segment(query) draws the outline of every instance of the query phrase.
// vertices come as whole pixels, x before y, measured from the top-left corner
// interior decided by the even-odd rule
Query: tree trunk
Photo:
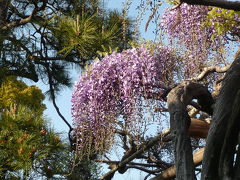
[[[184,92],[184,85],[175,87],[168,95],[168,107],[170,114],[170,123],[171,133],[174,134],[175,138],[175,153],[174,151],[175,156],[176,172],[177,172],[176,176],[178,180],[194,180],[196,179],[194,171],[194,165],[193,160],[191,143],[190,138],[188,133],[188,129],[191,121],[186,110],[186,106],[181,100],[182,95]]]
[[[235,170],[238,169],[239,171],[239,163],[234,163],[234,159],[236,148],[240,128],[239,119],[240,121],[239,106],[240,74],[240,52],[238,52],[234,61],[229,70],[227,71],[225,79],[223,81],[221,90],[214,109],[213,118],[208,135],[206,145],[206,149],[204,155],[202,173],[201,180],[208,180],[233,179],[234,174],[240,174]]]
[[[212,111],[211,105],[213,104],[213,99],[210,93],[207,88],[200,84],[188,81],[184,81],[176,87],[172,89],[169,93],[167,97],[168,108],[170,115],[170,128],[171,132],[175,137],[175,154],[176,176],[177,180],[192,180],[196,179],[195,174],[195,168],[193,160],[192,150],[189,132],[188,132],[191,121],[186,108],[189,103],[193,100],[191,99],[197,99],[202,108],[207,112],[211,113]]]
[[[2,25],[3,26],[6,22],[7,18],[8,5],[9,7],[10,0],[0,0],[0,30]]]

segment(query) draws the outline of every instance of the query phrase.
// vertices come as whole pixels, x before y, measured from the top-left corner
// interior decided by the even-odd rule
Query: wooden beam
[[[189,133],[190,137],[197,138],[206,138],[207,136],[210,124],[209,124],[206,122],[205,121],[194,118],[193,119],[192,117],[191,122],[189,129]]]

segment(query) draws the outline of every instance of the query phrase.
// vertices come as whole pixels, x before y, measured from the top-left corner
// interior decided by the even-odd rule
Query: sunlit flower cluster
[[[200,69],[200,66],[204,65],[208,58],[211,53],[215,53],[219,51],[219,50],[226,42],[224,36],[218,36],[214,27],[214,24],[210,25],[206,25],[205,23],[207,20],[209,11],[213,8],[207,6],[189,5],[185,3],[182,3],[181,6],[175,9],[166,9],[162,17],[161,22],[161,28],[164,32],[168,34],[171,40],[177,40],[180,44],[184,52],[187,56],[186,61],[186,68],[185,66],[186,72],[191,71],[196,72],[197,69]]]
[[[213,48],[218,44],[213,42],[217,41],[217,39],[211,39],[211,37],[215,31],[213,27],[208,27],[204,26],[204,22],[206,22],[208,14],[208,13],[211,9],[211,7],[206,6],[190,5],[183,3],[180,7],[172,10],[167,8],[163,15],[161,21],[161,25],[162,29],[170,35],[170,37],[174,38],[178,38],[187,48],[191,48],[192,46],[197,45],[200,49],[201,51],[201,48],[205,47],[205,46],[207,42],[209,47]]]
[[[125,122],[129,121],[129,117],[135,112],[134,107],[138,97],[145,98],[153,98],[153,94],[158,94],[158,99],[161,94],[160,82],[166,78],[166,73],[168,69],[169,62],[177,62],[176,58],[171,50],[167,48],[159,47],[155,50],[151,50],[147,48],[140,47],[124,51],[121,53],[114,53],[105,57],[100,61],[96,61],[89,70],[84,73],[76,84],[72,97],[72,112],[77,140],[78,151],[85,153],[91,149],[91,153],[98,153],[107,149],[110,144],[115,129],[117,118],[120,115],[126,117]]]

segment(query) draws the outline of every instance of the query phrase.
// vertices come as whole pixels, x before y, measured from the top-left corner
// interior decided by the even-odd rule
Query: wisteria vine
[[[167,77],[166,72],[171,70],[174,65],[170,62],[177,62],[177,58],[172,50],[161,46],[154,50],[147,48],[140,47],[127,50],[120,53],[114,53],[105,57],[100,61],[95,62],[90,69],[81,76],[80,80],[76,83],[72,98],[72,113],[74,120],[75,131],[77,140],[77,150],[80,155],[89,155],[102,152],[110,147],[117,122],[117,117],[120,115],[124,115],[126,124],[134,123],[134,119],[130,118],[135,111],[134,107],[139,97],[144,98],[153,98],[160,99],[161,93],[161,84]],[[171,75],[169,74],[168,80]]]

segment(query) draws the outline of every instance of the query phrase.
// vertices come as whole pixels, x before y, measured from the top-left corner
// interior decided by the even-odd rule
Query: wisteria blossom
[[[214,26],[205,26],[204,24],[207,20],[208,14],[212,9],[212,7],[195,5],[190,5],[183,3],[180,7],[172,10],[170,9],[166,9],[162,17],[161,22],[161,26],[164,31],[168,33],[171,38],[177,38],[186,45],[187,48],[190,48],[196,44],[199,49],[200,47],[199,51],[202,51],[202,49],[207,47],[211,49],[209,50],[215,49],[218,47],[222,37],[218,36],[212,37],[215,32]]]
[[[193,71],[188,73],[191,74],[201,68],[199,67],[203,65],[209,60],[209,55],[214,52],[214,53],[218,53],[220,48],[226,44],[226,39],[222,36],[218,36],[215,31],[214,24],[206,26],[205,23],[208,17],[208,13],[211,11],[212,7],[195,5],[189,5],[185,3],[182,3],[181,6],[175,9],[166,9],[161,19],[161,29],[170,36],[167,36],[172,40],[177,40],[183,48],[186,48],[184,52],[187,56],[186,60],[185,65],[186,72]]]
[[[166,75],[166,72],[171,70],[170,62],[177,62],[176,57],[171,50],[160,46],[156,50],[151,50],[143,47],[126,50],[121,53],[114,53],[105,57],[100,61],[93,63],[92,67],[81,76],[79,82],[76,83],[72,98],[72,114],[74,119],[74,123],[77,141],[78,152],[81,154],[88,152],[88,155],[101,152],[109,148],[115,130],[117,117],[120,115],[124,116],[127,123],[132,123],[133,119],[129,119],[135,111],[134,107],[139,97],[144,98],[154,98],[159,99],[161,95],[161,84],[167,77],[169,80],[171,75]]]

